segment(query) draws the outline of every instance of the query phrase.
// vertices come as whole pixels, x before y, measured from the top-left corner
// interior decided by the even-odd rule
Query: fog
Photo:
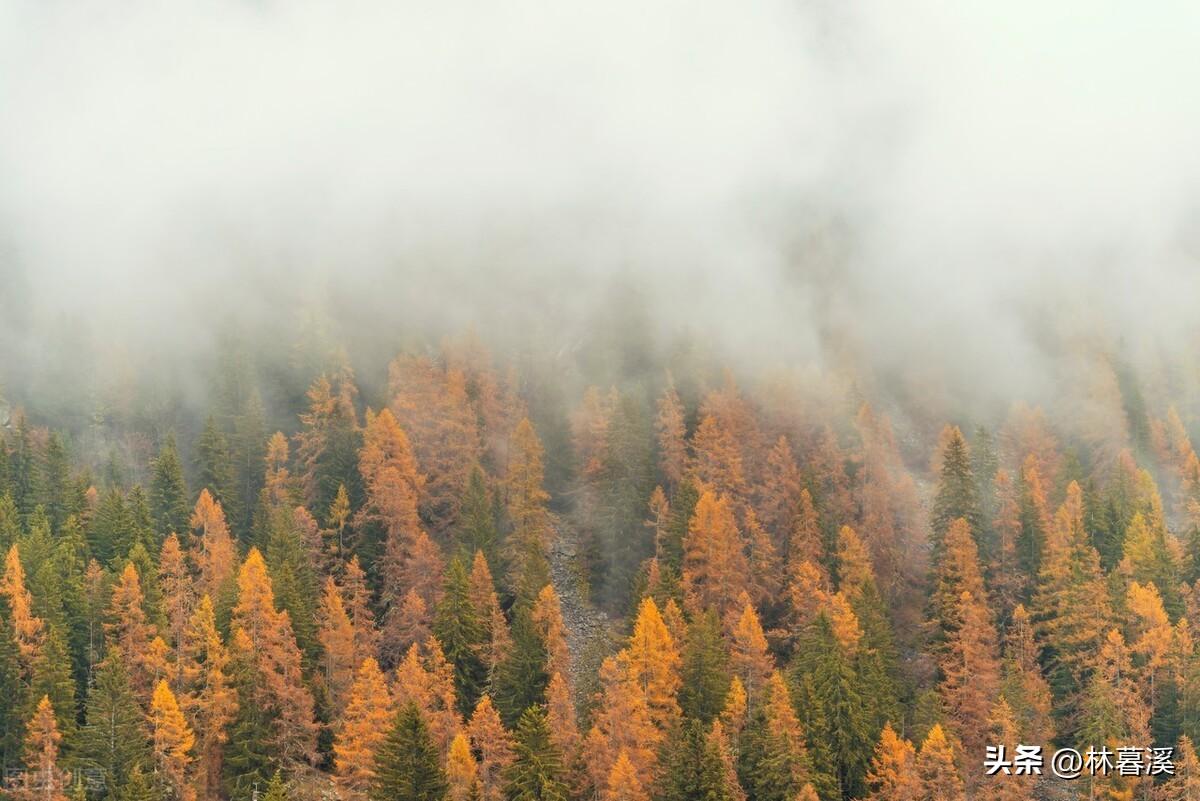
[[[1132,363],[1146,376],[1170,374],[1195,355],[1200,164],[1200,63],[1194,52],[1200,9],[1192,3],[1047,2],[973,3],[795,0],[480,2],[150,0],[0,0],[0,359],[8,394],[44,377],[53,350],[77,345],[121,351],[134,367],[169,362],[182,373],[234,324],[268,331],[315,307],[344,339],[394,351],[408,331],[438,335],[471,326],[494,342],[571,349],[592,335],[603,304],[634,296],[654,338],[697,337],[741,368],[807,365],[925,381],[950,410],[1056,398],[1096,353]]]

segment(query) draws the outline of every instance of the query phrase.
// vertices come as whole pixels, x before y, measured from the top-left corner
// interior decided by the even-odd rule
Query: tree
[[[562,615],[560,600],[552,584],[547,584],[539,592],[531,612],[531,618],[545,647],[547,655],[546,674],[550,675],[557,673],[570,675],[570,656],[566,638],[566,630]]]
[[[449,789],[446,801],[471,801],[478,792],[477,765],[471,751],[467,736],[459,732],[452,741],[447,761],[447,778]]]
[[[935,561],[939,557],[943,538],[952,523],[960,519],[965,521],[973,537],[978,538],[982,533],[981,525],[982,521],[975,477],[973,473],[969,449],[960,429],[955,426],[947,426],[943,431],[942,438],[944,446],[941,452],[939,481],[934,499],[931,520],[933,531],[933,553]]]
[[[300,651],[296,644],[288,614],[276,610],[271,582],[258,549],[252,548],[241,568],[238,577],[239,594],[231,625],[234,649],[242,650],[258,676],[251,695],[242,699],[243,705],[250,704],[271,712],[272,743],[278,755],[286,762],[307,761],[315,754],[316,725],[313,718],[313,699],[303,680]]]
[[[203,489],[198,499],[189,522],[191,529],[198,532],[199,553],[194,557],[201,573],[201,591],[215,597],[221,592],[225,584],[232,576],[235,570],[236,550],[228,528],[221,503],[213,498],[208,489]]]
[[[124,784],[131,770],[136,767],[148,768],[151,754],[149,739],[144,724],[142,709],[131,687],[123,656],[119,648],[112,648],[95,673],[94,683],[89,689],[86,706],[87,719],[72,741],[73,758],[83,765],[100,769],[107,779],[118,785]]]
[[[739,740],[739,776],[749,795],[757,801],[787,801],[796,798],[810,779],[811,769],[805,745],[803,732],[782,677],[774,672],[764,689],[763,698]]]
[[[580,750],[582,741],[577,722],[575,709],[566,680],[561,674],[556,673],[551,677],[547,690],[547,721],[551,741],[562,757],[567,774],[573,780],[568,783],[574,785],[580,780],[579,771],[582,767]]]
[[[655,788],[654,798],[658,801],[692,801],[699,798],[708,801],[735,801],[735,795],[731,792],[725,773],[724,760],[715,743],[707,736],[700,721],[688,718],[683,721],[680,733],[672,741],[666,755],[663,773]]]
[[[147,622],[143,606],[144,601],[138,573],[132,563],[126,563],[113,593],[109,614],[112,622],[106,625],[106,632],[112,644],[120,649],[129,668],[130,681],[136,695],[144,702],[148,701],[153,688],[154,667],[151,649],[151,642],[155,636],[153,627]]]
[[[467,554],[482,552],[487,559],[495,560],[498,556],[498,544],[499,536],[496,505],[483,470],[476,464],[471,470],[460,506],[459,516],[455,539],[459,546],[459,550]]]
[[[278,770],[272,776],[271,780],[267,785],[266,790],[263,796],[263,801],[289,801],[287,790],[281,774]]]
[[[544,712],[540,706],[532,705],[522,713],[515,732],[514,761],[508,768],[505,775],[508,787],[507,796],[510,801],[567,801],[569,791],[564,779],[561,757],[551,740]]]
[[[371,593],[366,580],[366,576],[360,565],[358,556],[354,555],[346,565],[342,587],[342,596],[348,616],[354,631],[355,649],[355,662],[359,664],[368,657],[378,658],[379,635],[370,601]]]
[[[897,735],[891,725],[887,724],[882,731],[866,781],[870,789],[869,801],[908,801],[922,797],[922,783],[917,769],[915,749],[909,741]]]
[[[232,459],[227,438],[211,415],[207,420],[203,431],[196,443],[195,455],[198,486],[208,491],[214,500],[226,510],[230,519],[241,520],[243,516]],[[184,529],[180,529],[178,533],[182,534]]]
[[[649,801],[649,796],[643,786],[631,761],[626,752],[621,752],[613,766],[608,779],[607,785],[601,795],[602,801]]]
[[[476,551],[469,580],[470,586],[469,590],[472,605],[479,620],[486,630],[484,641],[481,645],[481,656],[488,670],[489,676],[493,675],[496,668],[509,654],[511,646],[508,624],[500,605],[493,578],[483,551]]]
[[[512,627],[512,646],[508,655],[497,668],[493,678],[491,692],[502,717],[508,725],[515,725],[527,707],[542,703],[549,677],[546,671],[547,653],[545,642],[539,634],[531,612],[526,606],[522,605],[515,610]]]
[[[7,552],[4,575],[0,581],[0,592],[8,601],[10,620],[24,670],[27,675],[40,651],[44,638],[44,622],[33,613],[33,599],[26,586],[24,569],[22,564],[18,545],[14,543]]]
[[[177,797],[186,798],[191,795],[191,789],[184,779],[192,760],[191,750],[195,744],[195,737],[178,705],[176,698],[165,680],[161,680],[155,689],[151,700],[149,717],[153,740],[153,749],[156,764]]]
[[[63,789],[64,781],[58,767],[58,759],[62,736],[59,731],[53,706],[47,696],[43,696],[27,726],[25,758],[26,773],[24,779],[26,792],[29,798],[36,798],[42,801],[66,801]]]
[[[738,675],[752,703],[757,700],[757,693],[774,669],[774,662],[768,650],[767,642],[757,614],[747,598],[744,604],[741,616],[733,629],[731,637],[731,658],[730,662],[734,675]]]
[[[714,610],[707,610],[694,619],[687,633],[687,639],[682,659],[682,677],[679,695],[679,702],[685,717],[698,719],[706,723],[711,722],[723,707],[730,682],[729,661],[722,634],[722,626]]]
[[[412,440],[414,452],[427,477],[421,498],[421,511],[432,532],[439,535],[446,533],[459,516],[459,505],[471,471],[483,453],[477,417],[470,405],[465,375],[460,370],[439,368],[428,358],[400,355],[389,365],[389,387],[392,397],[390,407]]]
[[[917,770],[921,780],[923,801],[964,801],[966,796],[962,780],[955,765],[953,748],[947,739],[941,726],[935,724],[926,737],[917,756]]]
[[[323,375],[314,380],[307,392],[308,409],[300,415],[301,430],[295,435],[300,484],[307,507],[324,511],[337,504],[338,496],[344,496],[347,510],[362,503],[362,484],[357,468],[358,451],[362,444],[362,433],[359,427],[355,405],[357,393],[352,372],[347,366],[330,378]]]
[[[173,531],[164,539],[159,558],[158,571],[159,586],[162,594],[162,604],[167,623],[167,629],[171,645],[178,647],[191,614],[194,601],[193,584],[178,537]]]
[[[374,767],[375,774],[369,794],[371,801],[443,801],[448,789],[445,773],[441,766],[441,760],[426,723],[416,705],[408,704],[399,712],[385,738],[379,746]]]
[[[624,651],[623,666],[644,697],[652,723],[661,731],[666,732],[673,728],[681,713],[677,697],[682,682],[680,675],[681,658],[674,641],[653,599],[646,597],[641,602],[627,649]]]
[[[335,738],[333,749],[336,780],[339,786],[351,792],[360,793],[368,791],[375,779],[376,755],[387,734],[389,724],[395,717],[385,679],[376,661],[368,656],[359,668]]]
[[[946,656],[940,661],[943,679],[940,689],[944,705],[947,710],[951,726],[967,754],[983,753],[987,740],[987,723],[1000,686],[997,638],[987,607],[965,590],[961,595],[958,614],[959,626],[952,636]]]
[[[728,498],[706,491],[701,494],[689,523],[687,536],[684,542],[683,581],[686,602],[693,611],[714,608],[723,618],[737,608],[740,595],[746,591],[748,582],[748,567],[732,509]]]
[[[345,706],[355,677],[356,665],[355,630],[343,603],[340,591],[332,577],[327,577],[318,613],[319,624],[318,637],[323,653],[322,664],[324,684],[332,714],[339,717]]]
[[[23,747],[24,727],[24,711],[27,707],[24,682],[22,681],[20,657],[16,642],[12,636],[11,619],[7,597],[0,593],[0,700],[0,772],[17,764]]]
[[[162,538],[168,534],[186,531],[189,519],[188,494],[183,475],[174,436],[167,437],[153,465],[153,474],[150,490],[151,511],[157,535]]]
[[[507,539],[507,560],[509,564],[509,582],[519,599],[532,601],[541,588],[550,583],[547,556],[552,528],[546,504],[550,496],[544,491],[543,448],[529,419],[523,419],[514,430],[510,450],[512,455],[506,480],[506,506],[511,530]]]
[[[220,788],[223,748],[229,737],[228,727],[239,710],[238,698],[229,673],[230,657],[218,631],[211,597],[203,595],[185,628],[179,647],[181,697],[180,702],[194,732],[199,733],[195,751],[197,758],[196,783],[199,798],[203,801],[214,798]]]
[[[685,415],[683,406],[669,374],[666,388],[657,403],[657,414],[655,422],[659,455],[659,468],[669,488],[677,487],[684,476],[687,455]]]
[[[488,695],[484,695],[480,700],[467,726],[472,744],[480,756],[478,764],[478,776],[481,801],[500,801],[504,796],[504,776],[515,758],[514,744],[508,731],[504,727],[499,716]]]
[[[447,571],[443,595],[434,618],[433,633],[438,639],[447,658],[454,667],[455,681],[460,712],[467,714],[474,708],[487,680],[487,667],[483,659],[483,646],[488,632],[471,602],[469,578],[461,559],[456,557],[452,561]]]
[[[1175,751],[1175,775],[1160,786],[1155,795],[1156,801],[1200,801],[1200,761],[1197,757],[1195,748],[1190,738],[1185,735],[1180,738]]]
[[[740,506],[746,498],[746,481],[741,451],[732,431],[715,416],[710,414],[703,416],[691,439],[692,455],[688,465],[688,475],[699,484],[709,488],[716,494],[727,498],[736,505]]]

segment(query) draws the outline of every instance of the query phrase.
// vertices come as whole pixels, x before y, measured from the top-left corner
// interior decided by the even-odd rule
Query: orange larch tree
[[[650,796],[645,789],[637,771],[627,752],[621,751],[613,765],[600,797],[602,801],[649,801]]]
[[[160,553],[158,572],[158,582],[162,595],[162,605],[167,621],[170,645],[178,647],[191,614],[194,603],[193,582],[187,566],[186,559],[176,534],[171,532],[164,540]]]
[[[501,608],[493,577],[486,558],[482,551],[476,551],[469,579],[469,598],[478,618],[488,631],[488,636],[483,644],[483,652],[480,656],[488,668],[490,676],[508,653],[511,643],[507,621]]]
[[[323,653],[322,665],[323,681],[330,707],[335,717],[339,716],[344,708],[355,676],[357,651],[356,646],[356,636],[353,624],[345,609],[340,590],[332,577],[327,577],[318,613],[318,637]],[[362,661],[358,660],[356,665],[361,665]]]
[[[646,597],[641,602],[628,645],[619,658],[623,668],[644,696],[652,723],[662,732],[671,731],[681,714],[677,696],[682,683],[680,672],[682,661],[678,647],[653,599]]]
[[[941,726],[936,724],[928,733],[917,757],[917,768],[923,788],[920,797],[924,801],[965,801],[965,789],[956,765],[954,751]]]
[[[452,741],[449,752],[446,771],[449,788],[446,801],[471,801],[478,791],[478,768],[467,737],[463,732],[459,732]]]
[[[228,739],[228,728],[238,709],[237,695],[228,675],[229,655],[218,630],[212,600],[205,594],[200,599],[184,630],[179,649],[180,702],[194,732],[198,732],[196,778],[198,797],[203,801],[210,801],[219,795],[222,769],[223,746]]]
[[[367,657],[358,668],[345,710],[337,729],[333,748],[334,754],[335,779],[339,788],[355,796],[361,796],[369,790],[374,779],[375,756],[379,746],[386,738],[394,717],[392,701],[385,678],[375,659]]]
[[[887,723],[882,732],[866,779],[870,790],[867,801],[911,801],[922,797],[922,783],[917,768],[916,750],[911,743],[897,734],[891,725]]]
[[[368,586],[365,573],[360,566],[358,556],[354,554],[346,565],[342,583],[341,592],[347,615],[349,616],[355,637],[355,662],[359,664],[368,657],[378,657],[379,634],[375,624],[375,618],[370,605],[371,592]]]
[[[740,447],[732,432],[722,426],[716,417],[709,415],[702,418],[691,440],[691,456],[687,473],[699,484],[726,498],[740,510],[747,497],[747,484]]]
[[[940,664],[943,678],[940,689],[951,727],[969,757],[982,754],[987,743],[988,720],[999,691],[1000,681],[997,636],[986,604],[963,590],[956,615],[959,627],[953,632]]]
[[[797,522],[797,517],[802,511],[802,494],[806,492],[802,475],[796,463],[789,440],[781,435],[767,456],[763,480],[756,488],[755,495],[756,499],[755,506],[761,523],[781,549],[785,551]],[[811,508],[812,501],[810,494],[807,501]]]
[[[547,675],[560,674],[564,676],[570,675],[570,656],[559,597],[551,584],[547,584],[540,592],[532,610],[532,619],[535,627],[545,646],[547,654],[546,671]]]
[[[217,597],[228,579],[234,574],[236,563],[236,549],[230,534],[220,502],[216,501],[208,490],[203,489],[194,508],[189,524],[198,537],[197,541],[199,550],[195,557],[200,572],[201,582],[200,592]]]
[[[662,395],[657,402],[657,411],[655,426],[657,436],[660,470],[670,489],[677,487],[685,474],[687,455],[685,411],[669,374],[667,384]]]
[[[544,488],[543,447],[530,421],[524,418],[514,430],[510,450],[510,463],[505,481],[506,505],[511,531],[507,540],[507,559],[510,566],[509,583],[519,597],[530,600],[549,582],[548,550],[552,533],[550,514],[546,506],[549,497]]]
[[[155,628],[147,622],[143,606],[144,600],[138,572],[132,563],[127,562],[117,582],[109,609],[109,621],[105,626],[107,637],[113,646],[120,648],[129,668],[130,684],[135,693],[143,703],[149,702],[154,687],[155,661],[151,649],[151,643],[155,636]]]
[[[483,695],[479,701],[467,727],[472,744],[479,754],[478,773],[480,801],[502,801],[505,797],[505,772],[515,759],[512,737],[502,724],[500,717],[489,696]]]
[[[482,455],[482,444],[477,417],[470,404],[466,377],[461,370],[441,368],[428,358],[401,354],[389,365],[390,408],[410,439],[415,456],[426,477],[421,493],[419,506],[423,518],[436,536],[444,535],[457,518],[470,472]]]
[[[748,598],[744,598],[742,612],[731,632],[730,661],[731,668],[741,681],[751,704],[755,703],[760,690],[775,668],[759,618]]]
[[[272,712],[271,746],[285,763],[294,764],[310,760],[315,756],[317,727],[314,717],[314,701],[304,681],[301,666],[302,660],[287,611],[276,611],[271,581],[261,555],[256,548],[252,548],[241,568],[238,577],[239,596],[232,615],[231,630],[235,649],[247,649],[241,656],[254,666],[260,680],[253,685],[259,697],[240,699],[242,703],[253,704]]]
[[[24,673],[28,675],[41,650],[45,638],[44,621],[33,613],[33,598],[26,586],[25,573],[21,560],[18,545],[14,543],[7,552],[4,573],[0,583],[0,591],[8,600],[14,638],[17,643]]]
[[[748,566],[734,514],[727,498],[706,490],[701,494],[689,523],[687,536],[684,543],[683,578],[685,598],[692,611],[714,608],[723,619],[733,612],[740,612],[739,596],[748,589]]]
[[[43,696],[26,728],[24,793],[28,798],[43,801],[65,801],[64,776],[57,765],[62,738],[49,697]]]

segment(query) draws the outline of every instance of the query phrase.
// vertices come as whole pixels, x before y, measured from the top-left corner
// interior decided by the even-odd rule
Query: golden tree
[[[356,674],[346,707],[336,734],[333,749],[336,782],[341,789],[353,794],[364,794],[370,789],[374,776],[375,757],[379,746],[387,736],[393,717],[393,706],[385,678],[376,661],[368,656],[361,664]]]

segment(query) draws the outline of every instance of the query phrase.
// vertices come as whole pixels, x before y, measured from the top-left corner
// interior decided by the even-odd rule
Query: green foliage
[[[495,564],[498,552],[498,531],[497,510],[495,502],[482,469],[477,464],[471,471],[464,493],[455,537],[460,552],[469,556],[481,549],[491,565]]]
[[[663,761],[664,767],[662,775],[653,792],[654,801],[734,801],[725,777],[725,767],[721,754],[707,736],[704,726],[699,720],[686,717],[677,736],[670,741]]]
[[[547,658],[546,646],[533,623],[530,608],[522,603],[516,609],[512,623],[511,632],[513,643],[507,658],[498,665],[490,693],[506,726],[513,727],[528,708],[543,702],[545,690],[549,680],[545,667]]]
[[[544,711],[540,706],[532,705],[521,714],[515,733],[514,762],[506,771],[507,795],[509,801],[567,801],[569,792],[565,777],[561,754],[551,741]]]
[[[18,650],[12,631],[9,603],[5,595],[0,595],[0,771],[16,766],[20,761],[22,753],[26,712],[29,706],[21,676]]]
[[[441,764],[441,759],[422,714],[414,705],[410,704],[401,710],[376,756],[374,783],[369,793],[370,801],[442,801],[448,789],[446,777]]]
[[[685,715],[709,724],[723,708],[731,679],[728,655],[720,619],[715,610],[707,610],[695,618],[688,630],[687,640],[683,650],[682,685],[679,694],[679,702]]]
[[[289,801],[290,797],[280,772],[276,771],[267,786],[266,791],[262,797],[263,801]]]
[[[487,679],[487,667],[481,658],[482,648],[487,640],[488,632],[470,601],[468,575],[461,558],[457,557],[451,561],[446,574],[445,592],[437,607],[432,630],[442,647],[445,656],[454,667],[455,680],[459,710],[464,716],[469,716],[482,692]]]
[[[946,444],[942,457],[941,473],[933,503],[931,518],[933,532],[932,545],[934,562],[939,557],[944,536],[951,523],[958,518],[964,518],[970,525],[973,536],[978,540],[982,532],[982,519],[978,497],[978,490],[966,442],[958,430],[954,429],[953,435]]]
[[[150,493],[151,514],[157,536],[162,539],[171,533],[183,534],[187,531],[190,514],[189,497],[183,474],[174,436],[172,435],[167,438],[154,462]]]
[[[139,703],[130,686],[128,673],[123,659],[118,650],[111,650],[107,657],[99,666],[87,697],[87,713],[84,725],[80,727],[71,744],[74,758],[83,766],[100,769],[107,780],[119,787],[132,780],[131,770],[149,768],[151,751],[149,737]]]

